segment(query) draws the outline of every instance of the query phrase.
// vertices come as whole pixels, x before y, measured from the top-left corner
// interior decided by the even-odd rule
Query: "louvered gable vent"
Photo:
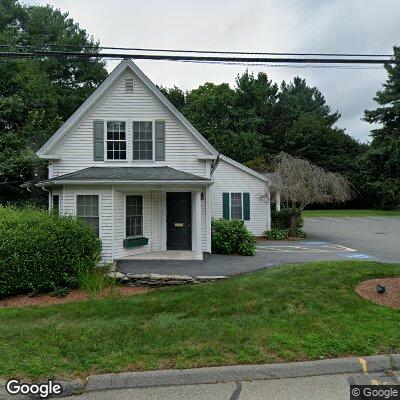
[[[129,78],[125,79],[125,91],[128,92],[133,92],[134,90],[134,79],[132,78]]]

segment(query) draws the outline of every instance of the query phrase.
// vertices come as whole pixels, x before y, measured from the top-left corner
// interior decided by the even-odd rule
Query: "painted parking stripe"
[[[342,257],[350,259],[374,259],[376,258],[367,254],[361,253],[356,253],[354,254],[341,254]]]
[[[257,250],[263,252],[299,253],[299,252],[303,253],[307,252],[314,253],[339,252],[356,252],[356,250],[354,249],[339,245],[333,245],[328,244],[324,245],[315,246],[281,245],[257,246]]]
[[[391,218],[375,217],[371,217],[371,218],[380,220],[389,221],[396,222],[400,221],[400,219],[396,218]]]

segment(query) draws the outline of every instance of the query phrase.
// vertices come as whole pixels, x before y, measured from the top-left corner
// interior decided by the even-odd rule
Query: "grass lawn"
[[[217,283],[163,289],[141,295],[44,307],[35,307],[16,309],[0,309],[0,377],[37,377],[66,376],[145,369],[198,367],[202,366],[306,360],[351,355],[367,355],[400,351],[400,311],[377,305],[358,297],[354,290],[356,283],[369,278],[400,275],[400,265],[358,261],[343,261],[282,266]]]
[[[305,210],[303,213],[304,217],[359,217],[380,216],[400,216],[400,211],[395,211],[373,210],[344,210],[338,209],[340,210]]]

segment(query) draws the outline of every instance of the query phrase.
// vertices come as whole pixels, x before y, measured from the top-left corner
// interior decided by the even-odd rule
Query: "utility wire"
[[[110,58],[114,59],[127,58],[141,60],[157,60],[180,61],[203,61],[224,62],[235,63],[233,62],[254,63],[289,63],[302,64],[306,63],[313,64],[400,64],[400,60],[391,59],[363,58],[352,59],[346,58],[306,58],[264,57],[230,57],[224,56],[220,57],[212,56],[173,55],[135,54],[80,52],[73,52],[41,50],[33,50],[30,52],[22,52],[4,51],[0,52],[0,57],[10,58],[27,57],[63,57],[86,58]]]
[[[280,63],[272,64],[265,63],[233,62],[226,62],[206,61],[184,60],[168,60],[166,61],[179,62],[201,64],[224,65],[232,65],[248,66],[259,67],[288,68],[303,69],[307,68],[328,69],[355,70],[384,70],[384,65],[366,65],[358,64],[360,65],[344,64],[326,64],[322,65],[314,64],[278,64]],[[115,57],[111,58],[101,57],[102,61],[120,61],[127,58],[125,57]],[[17,58],[19,59],[30,60],[39,58],[36,56],[21,56]],[[63,57],[55,57],[58,59],[68,59],[67,55]],[[1,53],[0,56],[1,59]]]
[[[198,61],[184,61],[184,60],[180,62],[194,63],[203,64],[213,64],[234,65],[253,66],[266,67],[289,68],[308,68],[331,69],[346,69],[369,70],[380,70],[384,69],[384,65],[355,65],[347,64],[349,65],[335,64],[325,64],[321,65],[315,64],[283,64],[253,63],[229,62]]]
[[[62,47],[66,48],[89,49],[115,50],[134,51],[177,53],[187,53],[210,54],[228,54],[243,55],[241,54],[250,55],[266,55],[289,56],[310,56],[333,57],[392,57],[392,54],[370,54],[348,53],[305,53],[283,52],[259,52],[237,51],[221,51],[209,50],[165,49],[144,48],[128,47],[97,46],[95,46],[64,44],[53,44],[44,44],[39,46],[27,45],[8,45],[6,44],[0,45],[0,47],[16,47],[37,49],[39,47],[45,48],[48,47]]]

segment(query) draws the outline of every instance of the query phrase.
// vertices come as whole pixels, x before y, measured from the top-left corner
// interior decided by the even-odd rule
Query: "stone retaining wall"
[[[194,277],[182,275],[173,275],[151,274],[138,274],[115,272],[111,272],[108,276],[115,278],[120,282],[128,285],[143,286],[170,286],[188,284],[194,284],[204,282],[212,282],[219,281],[223,280],[227,278],[226,276],[196,276]]]

